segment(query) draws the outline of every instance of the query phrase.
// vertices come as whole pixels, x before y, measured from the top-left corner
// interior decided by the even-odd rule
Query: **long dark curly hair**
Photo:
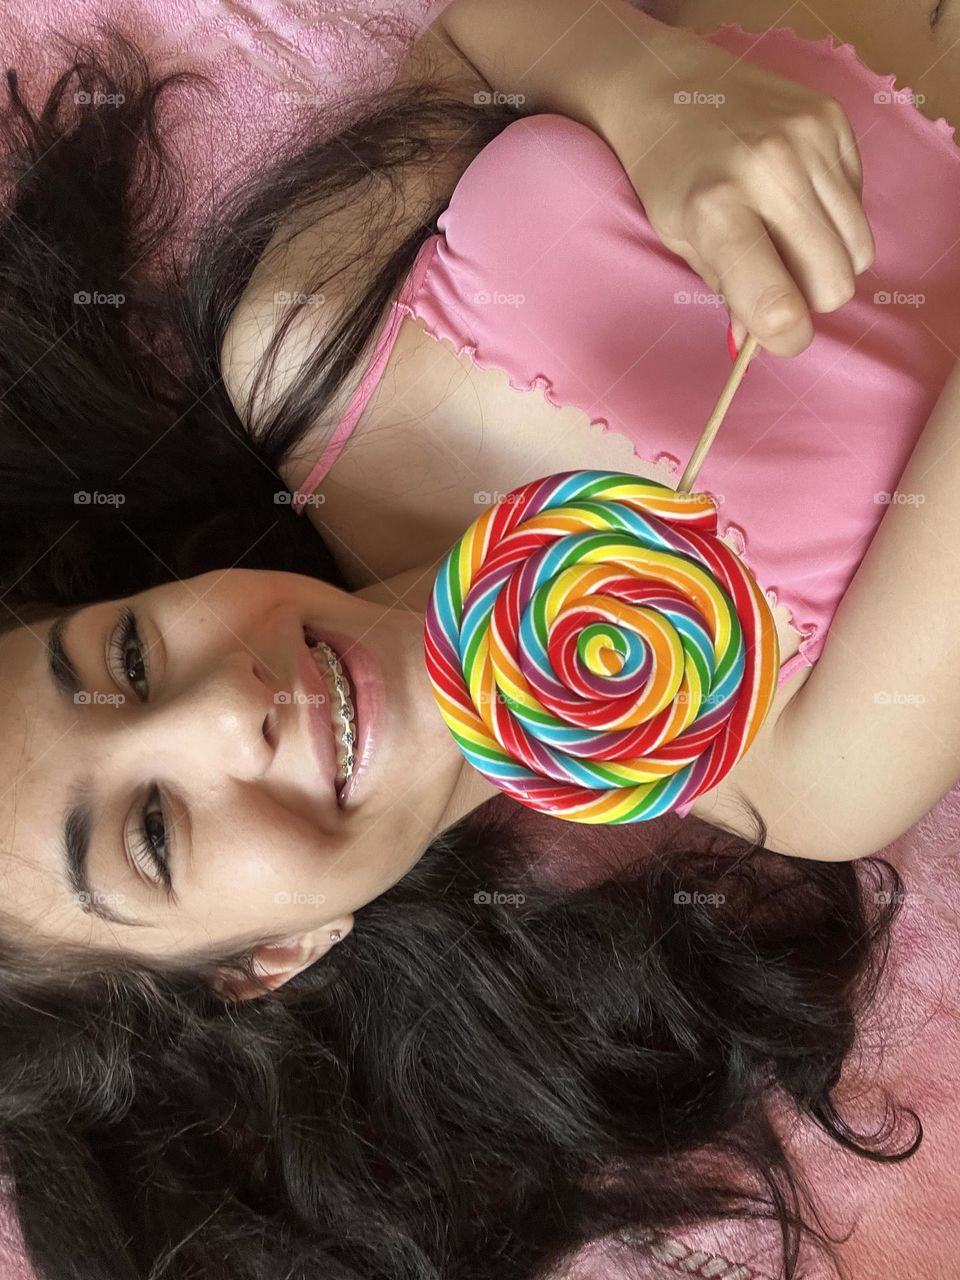
[[[43,1280],[524,1280],[555,1270],[584,1243],[608,1236],[629,1241],[722,1216],[772,1218],[782,1233],[784,1275],[794,1276],[804,1233],[832,1252],[808,1190],[781,1146],[767,1111],[772,1098],[783,1097],[844,1147],[871,1161],[906,1159],[920,1142],[918,1118],[891,1103],[872,1134],[852,1130],[834,1096],[881,973],[901,882],[883,860],[846,864],[785,859],[765,851],[762,816],[753,842],[719,836],[694,850],[686,822],[655,844],[637,828],[577,830],[584,865],[608,863],[587,883],[564,887],[534,873],[554,824],[493,801],[434,842],[406,878],[361,911],[345,942],[277,992],[239,1003],[216,997],[209,979],[225,963],[246,971],[244,956],[190,956],[170,968],[80,952],[40,956],[0,939],[0,1155],[31,1263]],[[160,101],[211,90],[193,75],[156,76],[133,43],[107,31],[95,47],[73,49],[46,102],[31,108],[10,71],[4,127],[9,185],[0,228],[0,589],[10,627],[41,610],[111,598],[234,563],[340,578],[318,534],[276,499],[278,464],[336,391],[432,222],[403,227],[288,397],[251,433],[223,391],[217,360],[226,322],[259,255],[292,207],[339,208],[371,173],[391,179],[458,146],[466,158],[487,142],[513,113],[471,106],[420,87],[352,102],[348,123],[291,137],[289,148],[217,211],[188,261],[169,250],[183,187],[157,118]],[[75,492],[122,489],[124,506],[77,505]],[[125,297],[117,306],[85,306],[75,295],[92,289]]]

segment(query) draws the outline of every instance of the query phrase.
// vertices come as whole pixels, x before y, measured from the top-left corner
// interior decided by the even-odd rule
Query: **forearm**
[[[799,848],[814,820],[835,857],[849,857],[879,849],[908,829],[960,781],[960,389],[960,365],[950,377],[896,487],[903,500],[891,503],[836,613],[823,652],[812,673],[777,723],[779,782],[766,798],[771,820],[784,839]]]
[[[611,146],[621,146],[627,126],[637,147],[652,145],[668,126],[675,91],[680,86],[689,51],[704,44],[700,36],[659,22],[624,0],[545,0],[453,0],[437,21],[462,54],[493,89],[508,95],[521,95],[521,108],[528,113],[555,112],[577,119],[604,137]]]

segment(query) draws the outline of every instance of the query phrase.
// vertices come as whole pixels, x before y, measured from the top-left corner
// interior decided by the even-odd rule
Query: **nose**
[[[140,748],[134,747],[133,754],[144,753],[143,765],[172,767],[196,784],[208,775],[221,779],[226,775],[241,781],[254,781],[266,774],[274,755],[273,729],[277,716],[275,695],[278,683],[266,667],[249,649],[239,647],[227,653],[221,652],[193,672],[190,679],[171,690],[165,690],[143,710],[148,712],[133,729]],[[121,739],[125,756],[131,751],[131,741],[124,735]]]

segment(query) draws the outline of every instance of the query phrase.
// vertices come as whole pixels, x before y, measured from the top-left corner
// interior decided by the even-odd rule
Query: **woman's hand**
[[[798,355],[813,339],[810,311],[834,311],[853,295],[856,276],[873,262],[874,242],[861,205],[862,174],[856,143],[845,114],[835,101],[733,55],[691,31],[662,24],[624,0],[592,5],[575,0],[452,0],[433,26],[463,56],[465,66],[496,91],[519,97],[525,112],[556,111],[581,121],[603,136],[622,161],[657,235],[727,301],[738,343],[749,330],[767,351],[782,356]]]
[[[657,235],[727,301],[738,346],[748,331],[774,355],[799,354],[814,337],[809,311],[830,312],[842,306],[855,292],[855,277],[874,261],[874,242],[861,205],[862,173],[855,139],[842,108],[834,100],[732,55],[696,36],[691,43],[672,46],[674,73],[660,91],[669,97],[652,110],[646,92],[647,112],[641,127],[631,119],[623,90],[607,99],[605,135],[619,155]]]

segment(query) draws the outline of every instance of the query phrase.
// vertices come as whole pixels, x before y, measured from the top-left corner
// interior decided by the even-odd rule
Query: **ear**
[[[220,972],[213,984],[214,989],[224,1000],[243,1000],[258,997],[278,988],[319,959],[351,931],[355,917],[348,915],[328,922],[321,928],[287,938],[277,943],[260,945],[251,953],[258,981],[242,977],[229,971]],[[338,932],[339,939],[333,937]]]

